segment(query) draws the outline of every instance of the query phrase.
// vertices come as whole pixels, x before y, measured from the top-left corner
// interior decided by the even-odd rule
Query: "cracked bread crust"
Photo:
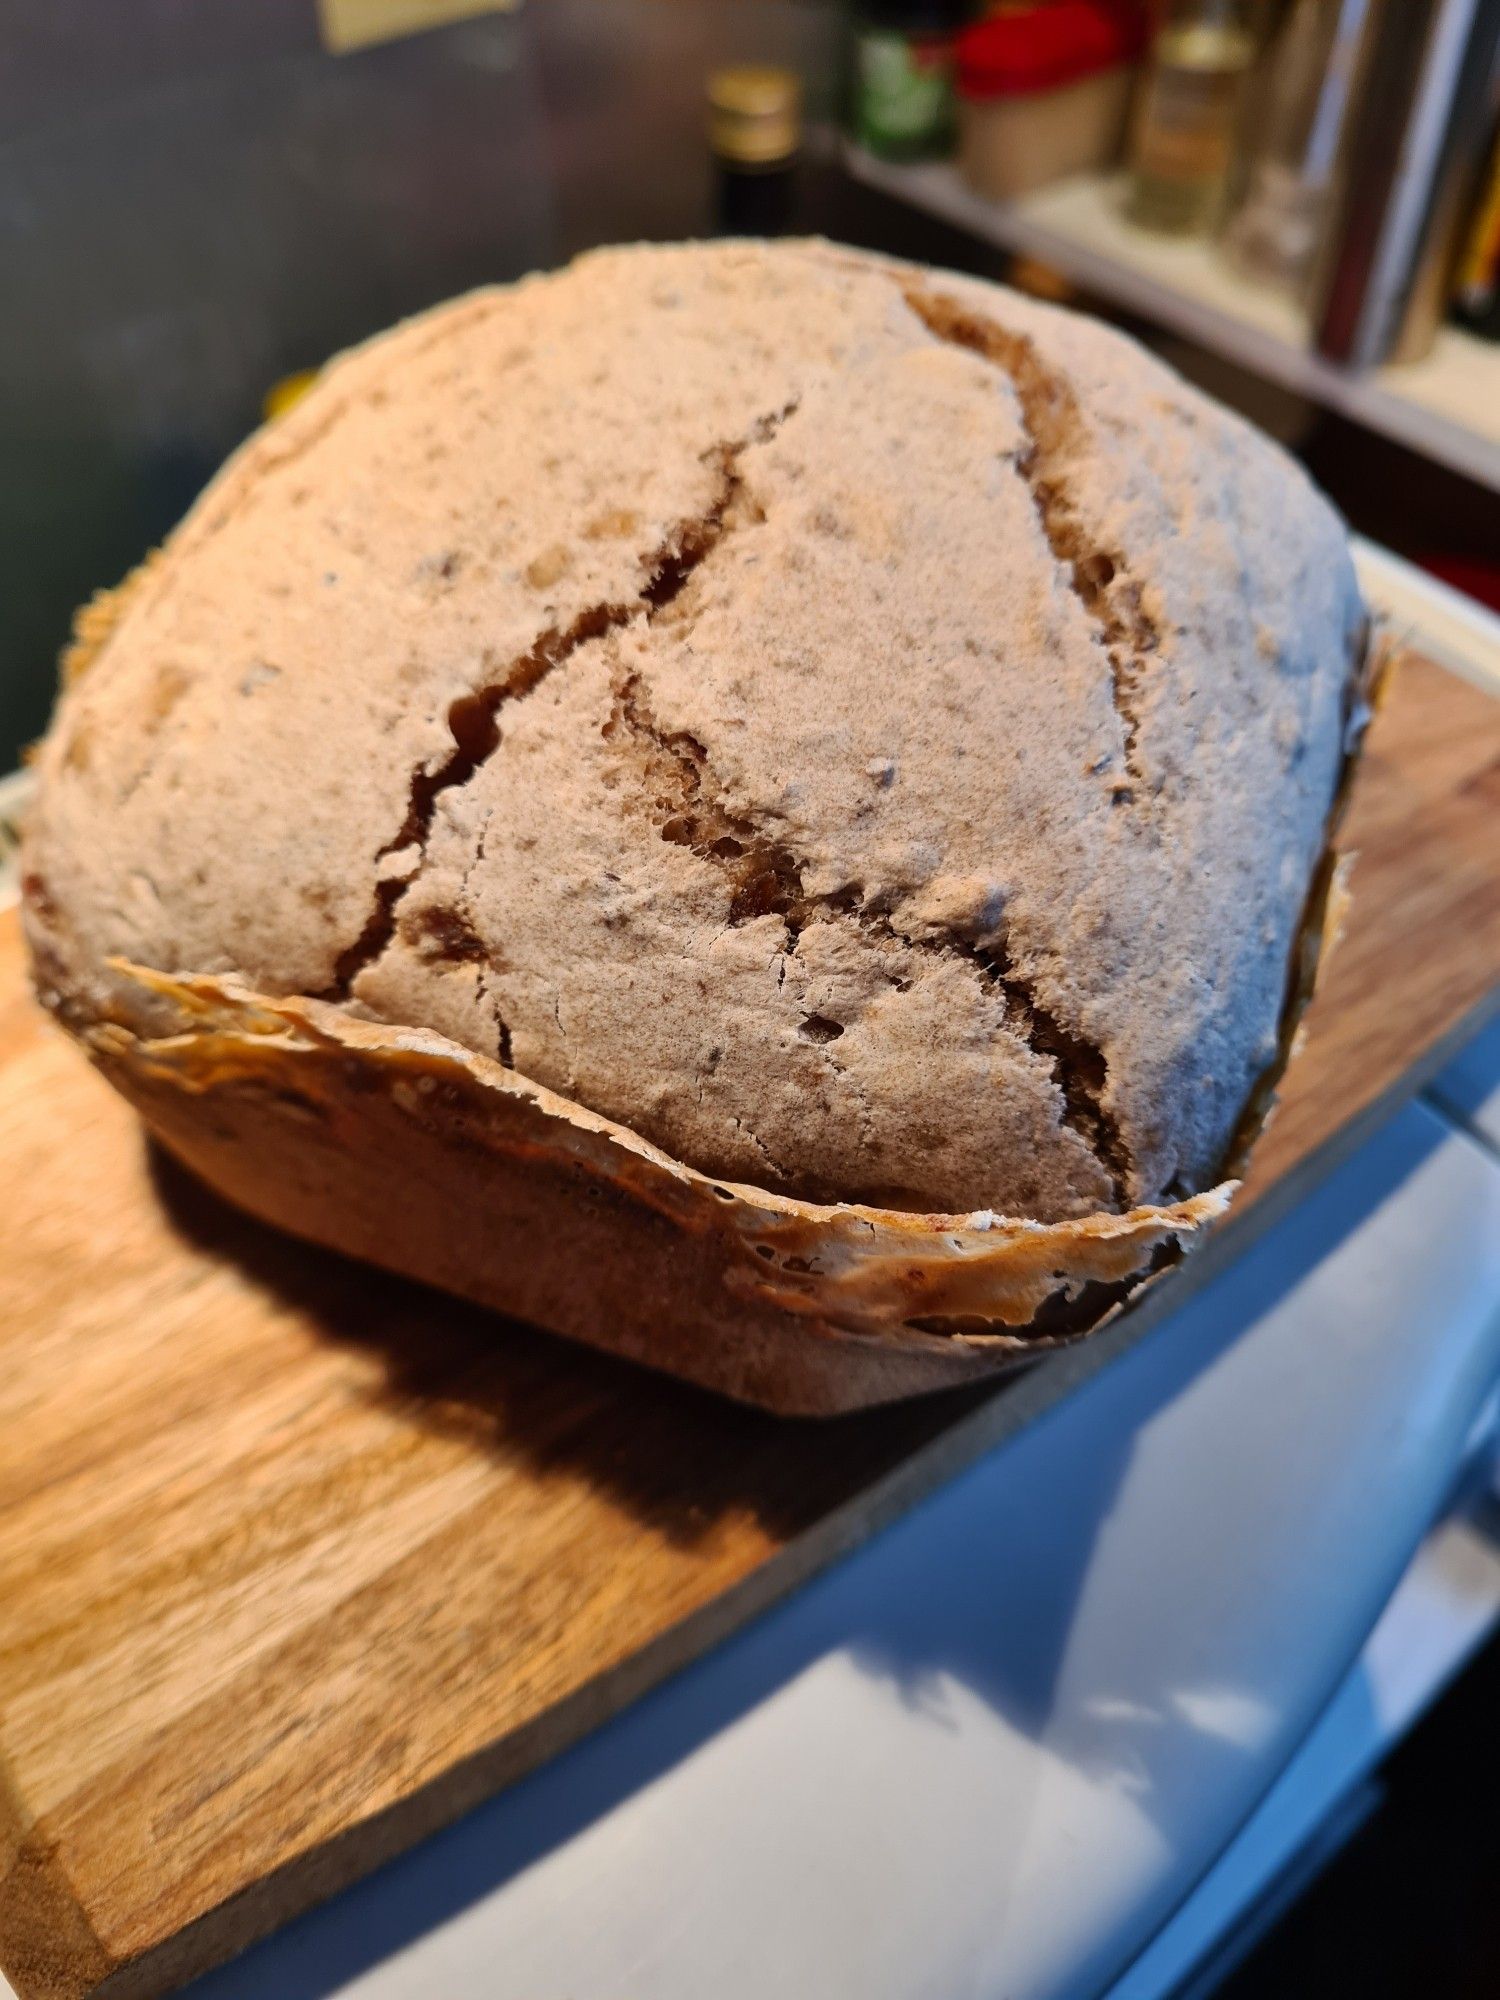
[[[1277,1058],[1289,964],[1327,831],[1366,625],[1341,523],[1288,458],[1116,333],[992,286],[814,243],[625,249],[439,309],[332,364],[313,394],[230,463],[112,619],[95,609],[79,631],[87,653],[47,743],[28,853],[28,920],[45,987],[76,1021],[121,1016],[150,1033],[152,1000],[108,960],[318,999],[372,1021],[428,1028],[631,1130],[695,1170],[805,1200],[1058,1221],[1191,1195],[1215,1181],[1246,1103]]]
[[[204,976],[183,979],[121,966],[121,984],[154,1006],[158,1032],[148,1037],[110,1020],[81,1029],[89,1054],[169,1147],[214,1187],[266,1221],[783,1414],[828,1414],[983,1378],[1087,1331],[1226,1207],[1224,1187],[1172,1206],[1043,1225],[979,1213],[936,1217],[849,1205],[819,1207],[697,1174],[625,1130],[430,1031],[364,1023],[342,1008],[307,999],[267,1000]]]

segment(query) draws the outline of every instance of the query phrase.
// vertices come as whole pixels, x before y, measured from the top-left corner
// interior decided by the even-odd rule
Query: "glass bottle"
[[[853,59],[851,125],[856,140],[880,157],[901,162],[951,154],[957,135],[953,68],[955,35],[970,10],[967,0],[855,0],[853,11]]]
[[[1244,193],[1223,237],[1226,255],[1244,275],[1299,296],[1322,238],[1331,198],[1340,137],[1345,127],[1368,10],[1366,0],[1293,0],[1268,50],[1249,111],[1252,133],[1248,144]]]
[[[722,68],[710,74],[707,85],[710,146],[715,166],[715,223],[721,234],[769,237],[787,233],[794,221],[796,165],[801,141],[801,83],[795,72],[770,66],[746,64]]]
[[[1207,235],[1215,229],[1227,197],[1242,95],[1257,50],[1250,0],[1172,0],[1154,39],[1150,64],[1141,92],[1132,141],[1132,176],[1126,213],[1143,227],[1181,235]]]

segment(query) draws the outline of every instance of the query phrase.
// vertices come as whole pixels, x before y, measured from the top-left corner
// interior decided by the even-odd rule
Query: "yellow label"
[[[262,400],[262,417],[268,422],[283,414],[301,400],[318,378],[319,370],[303,370],[279,379],[268,390]]]
[[[342,53],[485,14],[510,11],[518,0],[317,0],[322,44],[333,53]]]

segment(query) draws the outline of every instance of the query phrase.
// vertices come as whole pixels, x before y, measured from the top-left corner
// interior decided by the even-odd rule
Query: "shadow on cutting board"
[[[727,1515],[752,1515],[775,1545],[784,1542],[957,1419],[996,1389],[953,1391],[915,1403],[820,1420],[781,1420],[418,1284],[289,1237],[233,1208],[155,1144],[148,1147],[152,1183],[176,1232],[197,1250],[228,1259],[332,1342],[379,1359],[378,1400],[411,1424],[541,1475],[569,1472],[610,1493],[641,1523],[685,1548],[701,1543]]]

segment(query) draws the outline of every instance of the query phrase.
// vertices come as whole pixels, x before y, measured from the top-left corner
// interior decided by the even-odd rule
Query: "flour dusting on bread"
[[[1366,629],[1343,526],[1281,450],[1111,329],[977,281],[815,243],[631,247],[441,307],[334,362],[300,405],[245,446],[126,593],[84,612],[28,842],[29,923],[43,991],[76,1028],[104,1022],[145,1041],[166,1031],[161,998],[115,963],[434,1034],[643,1140],[697,1175],[803,1204],[1056,1225],[1186,1202],[1212,1188],[1282,1055],[1288,982],[1325,856]]]

